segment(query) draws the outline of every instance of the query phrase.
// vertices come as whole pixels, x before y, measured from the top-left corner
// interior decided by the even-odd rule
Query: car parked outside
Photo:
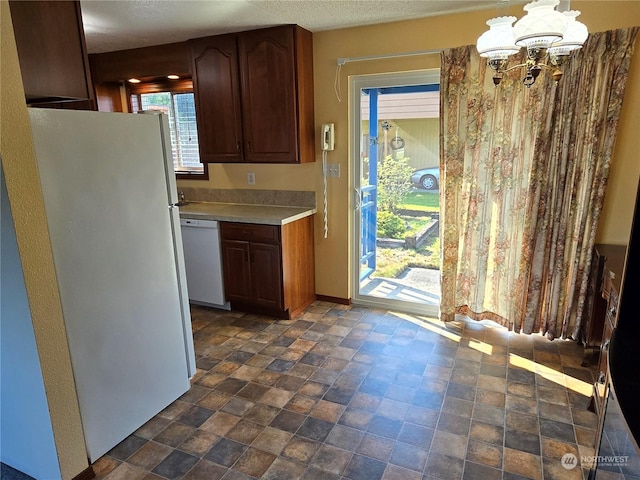
[[[439,181],[440,171],[439,167],[433,167],[431,168],[427,168],[421,169],[414,171],[410,178],[411,183],[416,187],[428,190],[437,190],[439,187]]]

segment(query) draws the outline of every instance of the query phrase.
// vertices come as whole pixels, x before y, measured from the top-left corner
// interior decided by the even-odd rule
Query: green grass
[[[440,238],[436,235],[428,239],[423,245],[416,249],[392,248],[376,247],[376,270],[372,277],[394,278],[402,273],[405,269],[410,267],[436,269],[440,269]],[[407,193],[402,204],[398,205],[399,209],[429,212],[440,212],[440,201],[439,192],[433,192],[413,190]],[[409,231],[418,231],[430,220],[426,214],[425,217],[402,217],[409,225]]]
[[[437,235],[428,239],[422,246],[415,250],[411,249],[397,248],[382,248],[378,247],[376,250],[376,270],[372,277],[395,278],[407,268],[412,267],[419,268],[440,269],[440,263],[439,257],[440,253],[440,240]]]
[[[440,203],[439,192],[416,191],[418,190],[408,192],[403,203],[399,205],[399,209],[406,209],[430,212],[435,211],[439,211],[440,207]]]
[[[403,239],[407,236],[416,235],[431,221],[431,216],[422,216],[418,217],[406,215],[400,215],[398,216],[406,226],[406,229],[394,235],[394,234],[385,235],[385,232],[378,229],[377,234],[378,238],[383,237],[398,239]]]

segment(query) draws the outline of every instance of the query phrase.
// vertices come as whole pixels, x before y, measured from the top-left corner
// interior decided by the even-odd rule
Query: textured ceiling
[[[348,27],[374,24],[471,10],[486,9],[496,6],[496,0],[453,0],[445,1],[423,0],[102,0],[81,0],[87,46],[89,53],[96,53],[183,41],[192,38],[283,24],[297,24],[313,32]]]

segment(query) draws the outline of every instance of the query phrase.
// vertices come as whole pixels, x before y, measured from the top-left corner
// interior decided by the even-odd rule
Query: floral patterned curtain
[[[531,89],[522,84],[523,69],[515,69],[504,77],[499,87],[493,86],[493,72],[478,55],[474,45],[445,50],[442,55],[441,84],[441,157],[443,161],[441,176],[442,274],[441,319],[451,321],[457,313],[476,319],[491,319],[515,331],[527,333],[542,331],[551,338],[576,336],[580,325],[597,223],[602,204],[631,55],[638,28],[591,34],[581,51],[574,54],[563,70],[566,75],[556,87],[549,72],[543,72]],[[524,54],[510,63],[524,63]]]

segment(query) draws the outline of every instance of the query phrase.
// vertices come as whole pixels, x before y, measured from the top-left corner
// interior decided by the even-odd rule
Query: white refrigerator
[[[195,370],[195,358],[186,284],[175,177],[173,170],[167,116],[30,108],[29,113],[40,178],[82,421],[90,462],[95,461],[188,390]]]

